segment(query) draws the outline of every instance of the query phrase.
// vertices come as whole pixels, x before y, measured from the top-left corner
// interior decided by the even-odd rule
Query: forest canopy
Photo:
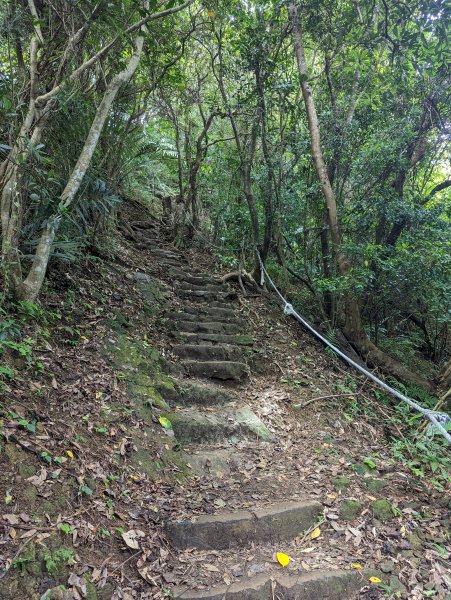
[[[344,335],[352,348],[369,364],[411,384],[427,386],[449,359],[450,295],[450,69],[449,14],[442,0],[364,0],[283,2],[110,0],[97,2],[56,0],[9,0],[0,9],[0,171],[3,301],[38,301],[54,267],[89,256],[115,256],[113,232],[121,221],[121,211],[129,202],[142,201],[160,213],[175,244],[181,248],[206,239],[223,264],[260,284],[260,269],[256,252],[289,298],[335,342]]]

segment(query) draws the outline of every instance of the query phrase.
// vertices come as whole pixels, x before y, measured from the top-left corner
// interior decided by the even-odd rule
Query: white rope
[[[282,295],[272,280],[265,268],[258,250],[257,252],[263,283],[265,274],[269,282],[283,303],[284,314],[293,316],[306,328],[325,344],[329,347],[349,364],[376,383],[380,387],[409,405],[410,407],[424,415],[440,432],[451,445],[451,435],[447,431],[443,425],[451,421],[451,417],[447,414],[427,409],[423,407],[397,390],[393,388],[381,380],[372,373],[354,361],[332,344],[323,336],[314,329],[293,307]]]

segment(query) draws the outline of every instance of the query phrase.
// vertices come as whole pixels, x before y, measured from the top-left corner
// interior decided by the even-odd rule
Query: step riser
[[[234,317],[217,315],[193,313],[189,312],[169,312],[164,314],[164,318],[171,320],[180,321],[206,322],[210,322],[214,321],[222,323],[230,323],[239,325],[242,331],[244,324],[239,318]]]
[[[229,586],[221,586],[208,591],[204,590],[196,592],[186,592],[175,590],[175,599],[182,600],[307,600],[351,600],[360,589],[365,586],[370,576],[378,574],[371,570],[364,570],[357,572],[338,570],[336,571],[317,571],[294,576],[278,575],[272,578],[264,574],[238,582]]]
[[[218,379],[224,381],[232,381],[241,382],[248,378],[249,374],[248,367],[243,363],[227,361],[228,362],[212,361],[205,362],[189,361],[187,360],[182,362],[184,369],[191,375],[197,377],[204,377],[210,379]]]
[[[240,548],[253,544],[276,543],[291,540],[306,529],[312,526],[322,511],[322,506],[319,502],[311,501],[306,502],[286,503],[273,508],[261,509],[254,512],[242,511],[214,516],[201,516],[196,522],[186,521],[179,521],[168,523],[166,529],[169,537],[174,545],[183,549],[189,548],[222,550],[233,548]]]
[[[208,333],[212,334],[217,333],[230,335],[239,333],[243,328],[238,324],[231,324],[219,322],[218,323],[210,322],[180,321],[176,321],[171,324],[174,329],[182,332],[191,333]]]
[[[235,347],[228,348],[223,346],[213,346],[191,345],[185,345],[172,348],[175,354],[181,358],[205,361],[232,361],[237,362],[243,359],[243,350],[239,348]]]
[[[191,314],[195,316],[199,315],[203,315],[212,317],[214,318],[209,318],[210,321],[215,320],[222,320],[227,319],[234,320],[238,320],[235,311],[229,308],[220,308],[197,306],[194,307],[186,306],[183,308],[183,312]]]
[[[237,298],[237,294],[233,292],[211,292],[182,290],[178,290],[177,293],[179,297],[190,300],[194,302],[199,302],[203,303],[208,302],[212,306],[214,301],[221,301],[221,307],[227,307],[224,301],[230,300],[234,300]]]
[[[166,401],[173,405],[181,405],[188,406],[192,405],[205,406],[223,405],[233,401],[234,397],[226,391],[217,386],[213,386],[210,388],[207,386],[192,384],[183,381],[178,384],[174,390],[169,390],[164,386],[157,387],[157,390]]]
[[[180,281],[175,285],[176,289],[180,290],[184,290],[203,291],[224,292],[224,286],[216,284],[200,284]]]
[[[241,336],[227,335],[226,334],[188,333],[172,331],[173,336],[189,344],[205,342],[209,342],[213,344],[226,344],[244,346],[253,347],[253,339],[245,335]]]

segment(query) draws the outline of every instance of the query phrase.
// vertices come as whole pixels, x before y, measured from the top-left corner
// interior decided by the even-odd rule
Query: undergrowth
[[[365,398],[358,398],[358,383],[354,378],[348,377],[344,385],[337,386],[342,393],[357,393],[348,401],[344,416],[350,418],[360,415],[376,419],[381,415],[378,406],[386,409],[387,425],[395,427],[397,431],[401,432],[402,437],[390,435],[389,448],[392,456],[407,466],[414,475],[420,478],[427,478],[436,489],[442,491],[451,480],[451,458],[447,442],[439,432],[430,427],[424,432],[419,431],[424,418],[420,413],[414,411],[405,403],[401,401],[395,402],[392,397],[377,389],[372,390],[376,401]],[[437,398],[431,395],[425,389],[412,385],[404,385],[398,381],[387,381],[392,385],[425,408],[433,409],[437,402]],[[451,431],[451,421],[444,426],[446,430]]]

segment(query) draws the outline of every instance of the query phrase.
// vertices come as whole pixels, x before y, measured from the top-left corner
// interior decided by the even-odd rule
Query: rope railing
[[[444,438],[451,444],[451,435],[445,428],[443,425],[451,421],[451,417],[446,413],[436,411],[424,408],[416,402],[381,380],[375,375],[357,363],[335,346],[326,338],[317,331],[302,317],[284,297],[274,283],[267,271],[264,265],[258,250],[256,250],[262,276],[260,284],[264,284],[264,275],[282,302],[284,314],[293,316],[297,320],[316,337],[350,365],[377,384],[378,386],[407,404],[428,419],[433,426],[437,428]]]

